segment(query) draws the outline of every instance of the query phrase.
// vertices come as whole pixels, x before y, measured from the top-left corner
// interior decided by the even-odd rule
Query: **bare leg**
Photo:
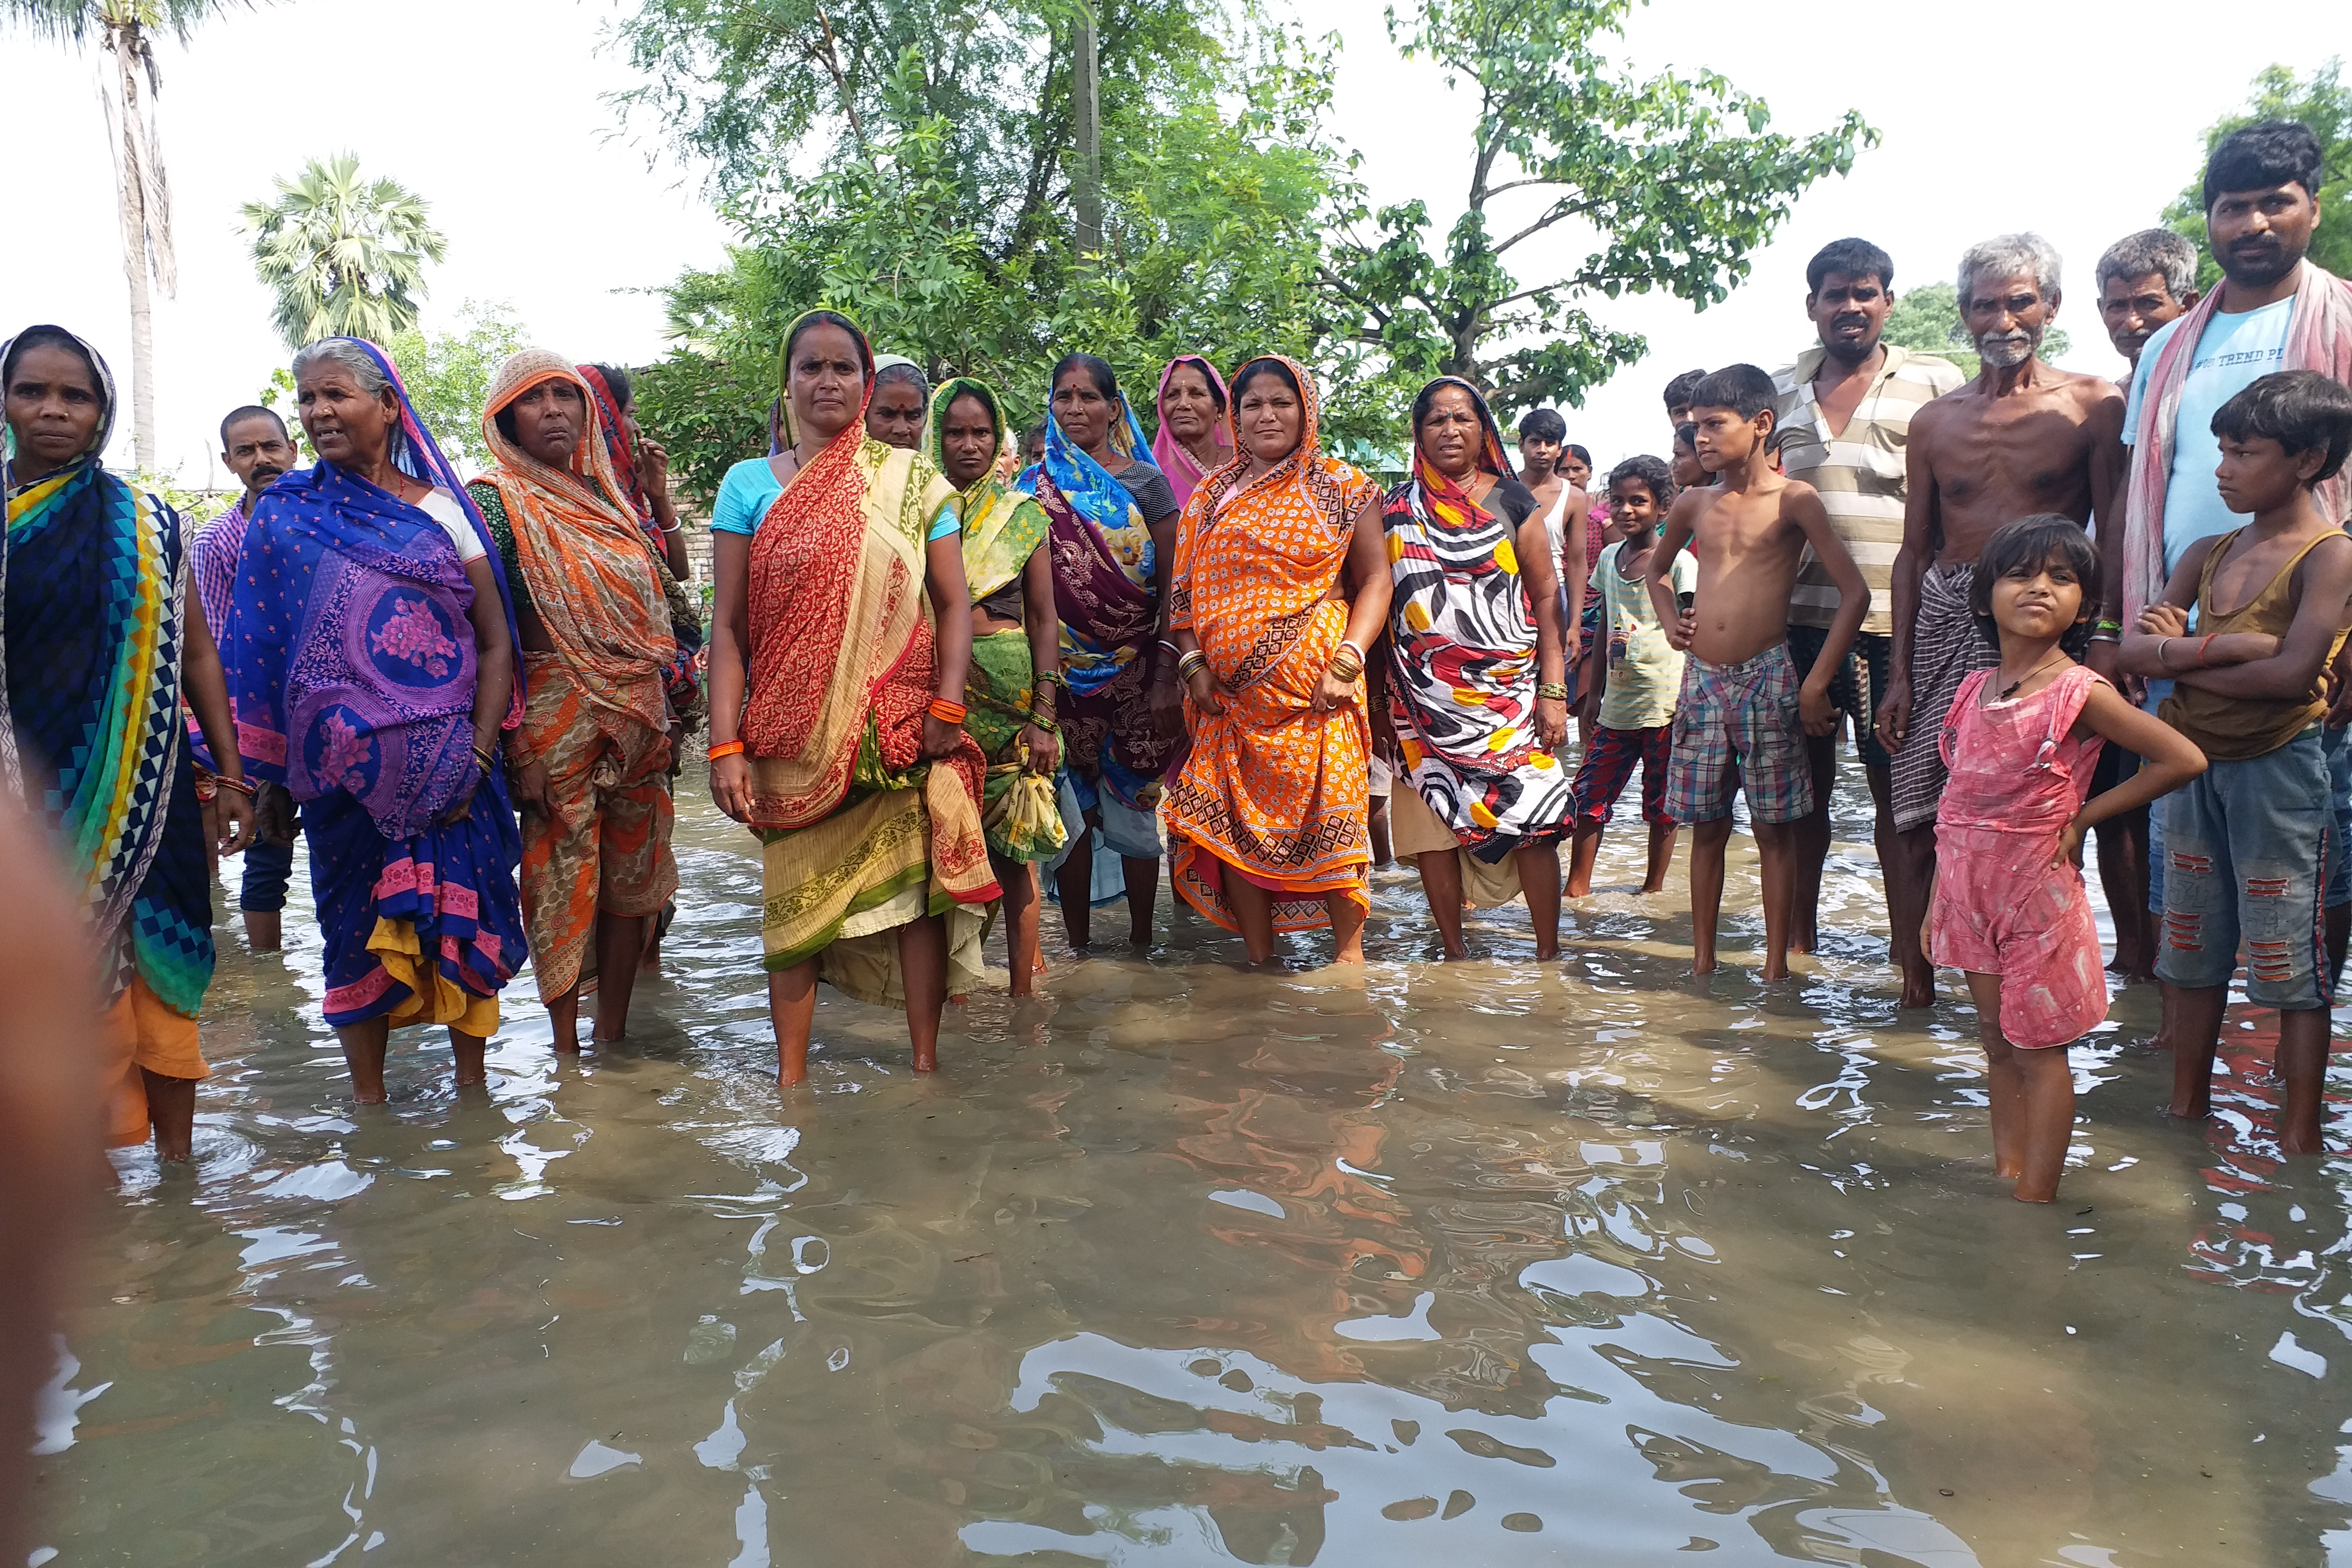
[[[1679,825],[1670,820],[1648,825],[1648,846],[1645,877],[1642,890],[1644,894],[1663,892],[1671,866]]]
[[[1557,842],[1521,849],[1516,853],[1523,892],[1529,910],[1535,931],[1538,962],[1556,960],[1559,951],[1559,932],[1561,900],[1561,870]]]
[[[337,1029],[352,1080],[354,1098],[361,1104],[383,1104],[386,1097],[383,1078],[389,1030],[389,1019],[381,1016]]]
[[[1426,898],[1439,931],[1444,955],[1448,960],[1460,960],[1468,957],[1463,932],[1463,882],[1457,850],[1434,850],[1417,853],[1415,858]]]
[[[2152,978],[2155,954],[2153,920],[2148,910],[2148,840],[2145,810],[2101,823],[2095,827],[2097,868],[2116,932],[2115,955],[2109,968],[2134,980]]]
[[[1567,876],[1566,895],[1571,898],[1582,898],[1590,895],[1591,877],[1604,833],[1604,826],[1579,821],[1575,826],[1571,839],[1570,863]]]
[[[2173,1096],[2166,1114],[2199,1120],[2210,1113],[2210,1082],[2227,998],[2227,986],[2188,988],[2167,984],[2164,988],[2170,1008],[2175,1079]],[[2282,1014],[2282,1051],[2285,1041],[2284,1018]]]
[[[2047,1204],[2054,1199],[2063,1174],[2074,1120],[2076,1096],[2066,1046],[2013,1050],[2021,1086],[2021,1169],[2011,1193],[2019,1202]]]
[[[1273,951],[1273,931],[1270,895],[1227,865],[1221,871],[1223,892],[1239,927],[1250,963],[1262,963],[1271,961]]]
[[[1130,917],[1130,945],[1148,949],[1154,941],[1154,921],[1161,863],[1157,858],[1123,857],[1122,864]]]
[[[946,992],[947,944],[945,917],[924,916],[898,928],[898,945],[912,1050],[912,1063],[915,1072],[937,1071],[937,1044]]]
[[[2320,1154],[2324,1152],[2322,1121],[2324,1080],[2329,1045],[2330,1008],[2319,1007],[2281,1013],[2277,1061],[2286,1086],[2281,1118],[2281,1148],[2288,1154]]]
[[[1823,737],[1807,737],[1807,752],[1813,784],[1813,810],[1807,816],[1790,824],[1795,862],[1789,945],[1793,952],[1811,952],[1817,947],[1820,892],[1827,854],[1832,843],[1831,807],[1837,770],[1837,733]]]
[[[1933,968],[1919,946],[1919,932],[1927,913],[1926,900],[1935,875],[1935,827],[1931,825],[1893,834],[1893,859],[1883,862],[1883,878],[1890,921],[1890,955],[1900,972],[1902,986],[1898,1005],[1906,1008],[1932,1006],[1935,997]]]
[[[282,949],[282,911],[243,911],[243,919],[249,949],[254,952],[277,952]]]
[[[806,1063],[813,1027],[818,961],[813,957],[784,969],[769,971],[768,986],[772,1020],[780,1052],[779,1083],[788,1087],[803,1082],[807,1076]]]
[[[1326,903],[1335,937],[1335,963],[1358,965],[1363,964],[1362,936],[1368,911],[1354,899],[1340,891],[1326,895]]]
[[[1752,827],[1759,851],[1766,952],[1760,978],[1770,982],[1788,976],[1790,912],[1795,898],[1797,824],[1754,822]]]
[[[1693,929],[1693,974],[1711,973],[1716,967],[1717,926],[1725,877],[1726,851],[1732,829],[1732,819],[1728,816],[1695,824],[1689,868]]]
[[[1092,830],[1082,825],[1076,842],[1071,845],[1069,855],[1055,876],[1067,940],[1072,949],[1084,950],[1090,941],[1091,891],[1093,859]]]
[[[181,1163],[191,1160],[196,1080],[165,1076],[142,1068],[141,1071],[157,1155],[160,1162]]]
[[[487,1037],[464,1033],[452,1026],[447,1031],[453,1055],[455,1085],[460,1089],[485,1085],[487,1079],[485,1060]]]
[[[1374,796],[1371,801],[1368,820],[1371,861],[1374,867],[1390,866],[1393,860],[1389,796]]]
[[[1034,994],[1041,940],[1039,925],[1039,896],[1032,868],[991,853],[992,868],[1003,893],[1003,910],[1005,928],[1011,994],[1017,997]]]
[[[552,1049],[559,1054],[576,1055],[581,1051],[577,1026],[581,984],[576,980],[572,986],[546,1003],[553,1037]]]
[[[599,985],[594,1037],[600,1046],[619,1041],[626,1036],[630,1003],[638,972],[635,960],[644,952],[646,929],[654,922],[647,917],[615,915],[600,912],[596,921]]]

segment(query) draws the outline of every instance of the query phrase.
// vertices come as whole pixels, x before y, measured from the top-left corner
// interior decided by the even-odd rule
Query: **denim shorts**
[[[2192,989],[2227,986],[2234,972],[2242,942],[2246,952],[2249,1001],[2286,1011],[2326,1006],[2322,901],[2336,834],[2330,784],[2331,760],[2315,726],[2273,752],[2248,760],[2210,762],[2207,772],[2168,797],[2163,805],[2166,903],[2156,972],[2168,983]]]

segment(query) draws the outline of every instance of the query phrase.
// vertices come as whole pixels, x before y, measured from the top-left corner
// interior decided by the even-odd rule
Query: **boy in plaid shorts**
[[[1806,736],[1830,734],[1837,718],[1828,689],[1871,604],[1866,582],[1834,531],[1814,488],[1774,471],[1775,391],[1769,374],[1742,363],[1709,374],[1692,395],[1696,454],[1717,486],[1681,493],[1648,563],[1649,595],[1674,647],[1689,651],[1675,720],[1666,805],[1676,820],[1695,825],[1691,866],[1694,973],[1712,973],[1734,793],[1745,789],[1760,863],[1766,950],[1761,979],[1783,978],[1795,889],[1794,824],[1812,812],[1813,788]],[[1840,592],[1839,609],[1811,670],[1800,686],[1786,644],[1788,603],[1808,545]],[[1675,600],[1672,564],[1686,545],[1698,561],[1698,583],[1693,609],[1684,611]]]
[[[1675,489],[1665,462],[1650,455],[1625,459],[1609,477],[1608,493],[1613,523],[1622,539],[1600,552],[1590,583],[1604,610],[1603,634],[1593,638],[1584,659],[1584,693],[1579,715],[1586,740],[1583,759],[1573,784],[1573,833],[1566,891],[1570,898],[1588,896],[1601,835],[1637,762],[1643,769],[1643,815],[1650,828],[1644,894],[1663,890],[1678,826],[1664,805],[1673,717],[1685,657],[1670,645],[1647,595],[1647,563]],[[1675,560],[1671,572],[1678,595],[1695,591],[1697,565],[1686,552]]]

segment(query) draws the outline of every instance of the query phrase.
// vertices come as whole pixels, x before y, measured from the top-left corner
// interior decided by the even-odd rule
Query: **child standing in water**
[[[1603,620],[1584,661],[1585,693],[1578,715],[1586,740],[1583,758],[1573,784],[1573,837],[1566,890],[1569,897],[1587,897],[1601,837],[1637,762],[1643,769],[1643,816],[1650,829],[1643,893],[1663,890],[1678,827],[1664,801],[1675,710],[1685,657],[1672,647],[1646,592],[1648,558],[1675,490],[1664,462],[1646,455],[1622,461],[1608,479],[1613,540],[1600,552],[1591,581],[1602,606]],[[1697,563],[1685,552],[1671,568],[1677,598],[1696,589]]]
[[[1995,1168],[2021,1202],[2052,1202],[2063,1167],[2074,1120],[2074,1090],[2066,1048],[2105,1017],[2108,1001],[2102,952],[2078,861],[2085,829],[2171,791],[2204,771],[2204,757],[2183,736],[2137,709],[2077,660],[2086,647],[2094,607],[2084,594],[2099,574],[2098,554],[2080,523],[2045,514],[2002,526],[1983,547],[1969,602],[1979,633],[1999,645],[2001,664],[1965,679],[1941,729],[1940,751],[1951,773],[1937,817],[1937,868],[1923,942],[1933,962],[1966,972],[1988,1060]],[[2145,758],[2136,775],[2095,798],[2084,801],[2103,739]]]

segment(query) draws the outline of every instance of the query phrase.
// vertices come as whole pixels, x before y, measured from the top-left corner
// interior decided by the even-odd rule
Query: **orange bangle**
[[[2208,668],[2208,652],[2210,642],[2221,634],[2208,634],[2200,644],[2198,651],[2199,668]]]
[[[711,745],[708,752],[709,760],[714,762],[727,756],[742,754],[745,750],[743,742],[738,741]]]
[[[944,699],[935,699],[929,707],[929,715],[945,724],[952,726],[963,724],[969,710],[966,706],[951,702]]]

